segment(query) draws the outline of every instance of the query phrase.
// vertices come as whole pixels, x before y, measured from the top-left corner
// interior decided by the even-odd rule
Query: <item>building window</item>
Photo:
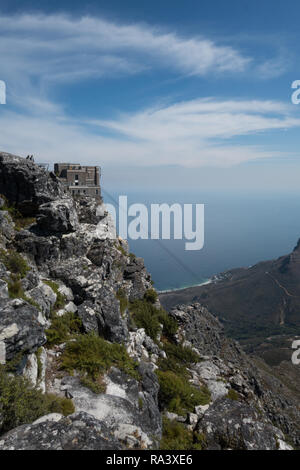
[[[96,194],[98,194],[98,189],[96,189]]]

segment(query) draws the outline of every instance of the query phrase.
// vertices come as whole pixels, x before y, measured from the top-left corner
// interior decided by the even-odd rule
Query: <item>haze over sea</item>
[[[250,193],[242,192],[214,192],[202,191],[178,192],[163,192],[152,194],[148,192],[135,192],[127,193],[128,199],[128,205],[134,203],[142,203],[148,206],[152,203],[182,203],[205,203],[205,237],[204,248],[199,251],[185,251],[185,240],[129,240],[130,251],[144,258],[146,267],[151,274],[156,288],[161,291],[193,286],[207,281],[211,276],[232,268],[252,265],[260,261],[276,258],[289,252],[294,248],[300,235],[300,191],[287,193],[261,192]],[[123,192],[109,191],[104,189],[104,201],[113,204]]]

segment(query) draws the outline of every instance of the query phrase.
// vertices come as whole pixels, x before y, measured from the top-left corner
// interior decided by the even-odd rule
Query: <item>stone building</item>
[[[102,197],[101,196],[100,181],[100,168],[97,166],[84,166],[79,164],[65,163],[54,163],[54,171],[56,175],[60,178],[66,189],[73,195],[81,195],[90,196],[98,198]]]

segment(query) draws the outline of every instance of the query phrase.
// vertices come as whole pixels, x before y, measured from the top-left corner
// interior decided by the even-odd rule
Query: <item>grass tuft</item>
[[[208,404],[210,401],[210,391],[204,386],[200,389],[195,387],[182,377],[169,370],[167,371],[157,370],[156,373],[158,377],[160,387],[159,396],[160,405],[169,411],[183,415],[189,412],[193,412],[195,406]]]
[[[28,424],[43,416],[52,412],[57,412],[66,415],[73,413],[75,410],[72,401],[69,399],[47,394],[43,394],[40,390],[33,386],[29,380],[21,376],[13,376],[7,372],[5,366],[0,366],[0,407],[1,413],[0,430],[0,434],[7,432],[11,429],[24,424]]]
[[[68,343],[62,355],[61,362],[61,368],[72,374],[75,370],[81,372],[83,380],[87,386],[95,391],[101,387],[101,378],[106,371],[108,371],[111,366],[115,366],[137,380],[139,380],[140,376],[137,370],[137,364],[133,359],[129,357],[124,345],[109,342],[98,336],[94,333],[78,335],[75,340]],[[91,382],[93,383],[91,387]]]
[[[164,417],[163,420],[163,432],[162,439],[160,443],[160,450],[202,450],[205,446],[205,436],[201,434],[188,430],[183,424],[178,422],[169,420]]]

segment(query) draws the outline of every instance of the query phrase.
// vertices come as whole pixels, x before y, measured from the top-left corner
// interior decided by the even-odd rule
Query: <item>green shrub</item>
[[[23,257],[17,252],[12,250],[8,250],[8,251],[1,250],[0,253],[0,261],[5,265],[6,269],[16,276],[20,279],[25,277],[27,273],[30,269],[27,263]]]
[[[155,341],[160,330],[160,323],[158,317],[158,311],[153,305],[149,303],[144,300],[136,300],[130,303],[129,309],[132,315],[133,319],[135,323],[138,328],[144,328],[147,335],[151,337]]]
[[[199,361],[198,355],[189,348],[178,345],[168,342],[164,342],[164,350],[167,355],[167,359],[161,358],[159,359],[158,364],[159,369],[163,371],[170,371],[185,380],[189,380],[189,374],[187,369],[191,364]]]
[[[239,401],[240,400],[240,396],[239,395],[234,389],[230,389],[228,392],[227,397],[228,398],[235,401]]]
[[[163,420],[163,430],[162,439],[160,443],[160,450],[202,450],[205,443],[205,439],[203,435],[193,432],[189,430],[181,423],[174,421],[169,420],[164,417]]]
[[[9,297],[12,298],[21,298],[24,293],[21,282],[19,279],[15,278],[11,278],[8,282],[8,289]]]
[[[153,289],[148,289],[144,295],[144,299],[148,302],[152,303],[153,304],[157,301],[158,297],[158,296],[157,292]]]
[[[64,307],[66,302],[65,296],[59,292],[59,284],[51,280],[43,280],[44,284],[48,285],[53,291],[56,295],[56,301],[53,307],[53,310],[54,312]]]
[[[170,371],[177,375],[181,377],[182,379],[187,380],[191,377],[187,370],[186,366],[183,365],[179,363],[172,357],[168,357],[166,358],[159,358],[157,365],[158,365],[159,370],[166,372],[166,371]]]
[[[24,352],[26,351],[21,351],[15,355],[11,360],[7,361],[5,365],[3,366],[2,366],[7,373],[16,373],[17,370],[23,360],[26,353]],[[0,367],[1,368],[1,364]]]
[[[124,248],[119,244],[117,244],[115,245],[118,250],[122,255],[127,257],[128,255]]]
[[[135,323],[138,328],[144,328],[147,335],[151,337],[155,341],[160,330],[160,324],[164,325],[163,326],[163,332],[166,337],[171,338],[176,332],[178,328],[177,322],[171,317],[162,309],[155,308],[153,304],[145,300],[136,300],[129,304],[129,309],[131,313],[133,319]]]
[[[1,196],[5,201],[5,205],[0,209],[8,212],[12,219],[15,225],[15,229],[18,231],[29,226],[30,225],[36,222],[36,218],[30,217],[24,217],[18,210],[14,205],[10,205],[6,197],[2,195]]]
[[[73,335],[80,332],[82,325],[80,318],[75,316],[75,314],[71,312],[67,312],[63,315],[59,317],[56,313],[52,313],[51,318],[51,326],[45,331],[47,339],[47,346],[51,347],[56,344],[61,344],[68,340]]]
[[[178,329],[178,325],[175,319],[172,318],[165,310],[161,309],[159,310],[158,311],[158,319],[161,324],[163,324],[163,332],[165,336],[169,339],[172,339],[176,333]]]
[[[191,365],[191,364],[199,362],[199,355],[191,349],[192,348],[182,346],[182,344],[176,344],[168,342],[166,342],[164,346],[164,349],[168,357],[168,358],[172,358],[178,362],[187,366]]]
[[[137,371],[137,364],[128,354],[124,346],[116,343],[110,343],[94,333],[78,335],[75,341],[70,341],[67,345],[61,357],[61,368],[71,373],[76,370],[82,373],[83,381],[87,378],[92,381],[97,385],[101,380],[101,376],[113,365],[139,381],[140,376]]]
[[[188,381],[171,371],[164,371],[158,370],[156,371],[158,378],[160,387],[159,394],[159,399],[161,406],[169,411],[179,414],[184,414],[189,411],[193,412],[195,406],[200,405],[204,405],[210,402],[210,393],[206,387],[202,387],[201,389],[192,386]]]
[[[31,225],[37,222],[35,217],[26,217],[20,216],[13,219],[15,224],[15,229],[18,231],[27,228]]]
[[[94,378],[92,378],[87,375],[81,375],[80,380],[81,384],[89,389],[96,394],[105,393],[106,389],[106,385],[101,374],[100,374]]]
[[[75,408],[73,403],[71,399],[64,397],[60,397],[53,394],[46,394],[45,396],[46,400],[46,404],[48,409],[48,413],[59,413],[65,415],[63,416],[67,416],[74,413],[75,412]]]
[[[60,398],[53,395],[46,395],[32,385],[29,380],[21,376],[13,376],[7,373],[4,366],[0,366],[0,407],[1,413],[0,430],[0,434],[8,431],[20,425],[30,423],[42,416],[50,413],[54,411],[62,413],[66,415],[74,412],[74,406],[71,400],[64,398]]]
[[[40,310],[40,306],[31,298],[26,296],[22,287],[22,285],[20,279],[15,275],[11,275],[11,277],[9,281],[8,282],[8,289],[9,297],[13,299],[15,298],[19,298],[29,303],[33,306]]]
[[[119,300],[120,304],[120,310],[122,314],[123,314],[128,306],[128,300],[126,294],[124,290],[120,288],[117,292],[116,294],[116,298]]]

